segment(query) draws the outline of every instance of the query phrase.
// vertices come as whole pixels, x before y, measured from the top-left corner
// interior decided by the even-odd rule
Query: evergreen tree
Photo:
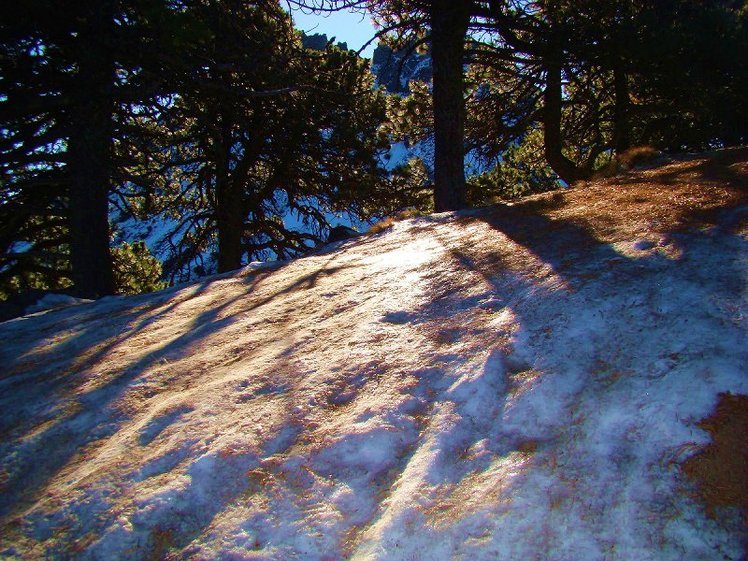
[[[67,203],[69,183],[65,167],[65,124],[63,111],[66,105],[63,89],[65,76],[58,62],[60,55],[58,45],[53,40],[58,19],[63,26],[68,15],[38,2],[30,2],[13,15],[5,4],[0,21],[0,156],[0,241],[2,252],[0,267],[1,290],[6,294],[21,289],[49,286],[58,288],[69,284],[69,240],[67,220]]]
[[[176,4],[154,0],[69,5],[53,0],[30,1],[18,18],[3,18],[0,95],[2,188],[0,192],[1,280],[4,293],[31,288],[62,288],[74,283],[78,294],[90,297],[113,292],[115,279],[109,247],[108,210],[111,200],[140,218],[166,212],[178,220],[173,268],[178,268],[216,242],[220,270],[238,267],[244,258],[283,257],[304,251],[323,237],[332,213],[350,211],[363,218],[392,210],[409,186],[402,178],[387,181],[380,159],[388,144],[379,129],[386,112],[384,96],[374,91],[365,63],[354,54],[330,45],[324,52],[305,50],[278,2],[189,1]],[[295,228],[283,223],[290,213],[309,227]]]
[[[436,145],[435,186],[436,207],[442,209],[462,206],[462,156],[461,129],[465,116],[456,92],[463,87],[462,62],[457,65],[457,35],[469,43],[470,60],[492,78],[472,89],[471,109],[478,115],[470,119],[468,148],[496,154],[523,140],[524,132],[542,123],[544,156],[557,174],[568,183],[590,176],[613,151],[622,152],[634,143],[648,142],[667,149],[701,148],[744,141],[748,133],[744,91],[748,74],[745,51],[748,40],[747,11],[740,0],[705,3],[694,0],[669,0],[655,4],[632,0],[626,2],[553,0],[533,2],[488,1],[389,0],[381,3],[362,0],[290,0],[293,4],[320,11],[368,8],[382,24],[381,36],[392,37],[402,46],[430,42],[434,60],[433,113]]]
[[[182,16],[165,1],[156,0],[83,2],[72,3],[55,0],[34,0],[13,6],[4,5],[0,27],[0,114],[3,124],[0,148],[2,176],[0,203],[2,257],[0,263],[0,279],[8,290],[36,287],[53,288],[73,283],[78,296],[95,297],[112,293],[115,287],[109,243],[108,199],[121,166],[114,157],[118,134],[118,116],[129,111],[139,112],[161,93],[167,80],[163,61],[176,51],[158,28],[170,28],[163,23]]]
[[[433,111],[435,148],[434,159],[434,203],[437,211],[455,210],[466,206],[466,190],[464,164],[464,137],[465,115],[463,71],[466,35],[477,4],[472,0],[390,0],[382,2],[358,0],[297,0],[289,3],[320,11],[347,9],[369,9],[382,24],[382,36],[393,34],[395,45],[416,47],[427,42],[430,46],[433,69]]]
[[[498,153],[522,134],[521,130],[542,122],[545,156],[554,171],[568,183],[590,176],[615,151],[621,152],[633,144],[647,143],[663,149],[698,149],[739,141],[746,136],[745,99],[739,92],[747,77],[745,58],[735,54],[746,44],[745,14],[734,1],[703,3],[692,0],[677,0],[661,3],[546,0],[532,3],[489,3],[484,6],[485,33],[475,52],[474,64],[482,69],[482,84],[476,87],[470,105],[475,114],[470,137],[475,146],[484,141],[483,152]],[[726,117],[727,107],[733,119]]]
[[[408,182],[388,178],[380,160],[389,143],[380,128],[387,112],[383,94],[375,90],[365,61],[353,53],[328,44],[324,51],[303,48],[289,18],[277,3],[270,2],[260,7],[238,1],[187,4],[188,11],[204,25],[205,40],[194,46],[190,56],[199,62],[186,70],[172,104],[159,114],[160,127],[174,131],[170,175],[175,179],[159,191],[164,212],[175,216],[173,253],[166,267],[182,279],[205,252],[215,247],[218,271],[234,270],[247,260],[288,257],[308,250],[322,240],[334,213],[348,212],[363,219],[392,210],[408,197]],[[134,182],[130,187],[145,198],[148,193]]]

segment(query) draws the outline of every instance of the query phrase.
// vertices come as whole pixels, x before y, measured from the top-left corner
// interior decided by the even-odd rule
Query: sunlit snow
[[[710,439],[696,423],[711,413],[721,392],[748,393],[748,228],[748,205],[718,202],[688,190],[695,168],[673,169],[674,186],[634,190],[626,181],[542,196],[518,205],[407,220],[384,233],[328,246],[312,256],[272,266],[257,266],[146,296],[109,299],[0,323],[0,515],[0,555],[3,559],[442,560],[742,560],[747,532],[734,508],[709,518],[679,465]],[[703,220],[696,211],[711,204],[714,212]]]

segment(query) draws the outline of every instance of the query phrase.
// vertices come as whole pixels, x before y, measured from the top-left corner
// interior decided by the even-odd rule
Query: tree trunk
[[[470,3],[463,0],[434,0],[431,4],[430,20],[432,40],[433,94],[434,130],[435,140],[435,188],[434,199],[436,212],[460,209],[466,207],[466,191],[464,169],[464,133],[465,113],[463,77],[464,50],[465,38],[468,27],[470,14]]]
[[[242,199],[242,188],[232,176],[229,164],[231,145],[231,128],[225,117],[220,117],[219,133],[220,139],[215,143],[216,179],[216,226],[218,234],[218,272],[226,272],[240,268],[243,251],[242,246],[242,240],[244,217]]]
[[[561,129],[562,117],[562,85],[561,48],[552,43],[545,58],[546,81],[543,98],[544,104],[543,120],[544,130],[544,151],[547,162],[557,175],[565,182],[570,185],[577,180],[587,178],[589,174],[564,155],[562,151],[563,146]]]
[[[216,223],[218,235],[218,272],[226,272],[240,268],[243,252],[242,246],[243,218],[241,198],[241,194],[230,179],[224,178],[217,182],[216,197],[217,206],[216,213]]]
[[[115,71],[111,43],[114,30],[114,0],[103,0],[91,4],[90,16],[79,33],[77,46],[78,70],[76,78],[76,93],[71,112],[70,132],[67,153],[67,162],[71,183],[69,206],[70,248],[73,280],[76,292],[80,297],[93,298],[114,293],[112,262],[109,246],[108,198],[112,173],[113,129],[113,84]]]

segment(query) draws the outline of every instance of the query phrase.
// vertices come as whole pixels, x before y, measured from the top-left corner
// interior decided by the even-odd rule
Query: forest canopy
[[[594,176],[633,147],[647,145],[654,151],[703,150],[746,142],[748,135],[748,6],[742,1],[665,0],[657,3],[635,1],[301,0],[248,2],[237,0],[105,0],[72,4],[58,0],[30,0],[0,12],[0,299],[30,290],[66,290],[83,297],[148,290],[208,272],[233,270],[252,260],[288,258],[315,249],[343,216],[366,222],[406,208],[452,210],[553,188]],[[430,59],[433,78],[396,95],[379,86],[368,61],[332,42],[308,41],[294,28],[288,7],[320,11],[344,9],[368,10],[380,27],[379,38],[402,59],[418,55]],[[158,224],[166,231],[158,263],[141,240],[123,244],[115,234],[122,223]],[[433,143],[433,161],[406,160],[394,165],[389,161],[395,144]]]

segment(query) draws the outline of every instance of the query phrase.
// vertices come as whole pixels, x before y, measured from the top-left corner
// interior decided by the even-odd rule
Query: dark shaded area
[[[6,300],[0,302],[0,323],[25,315],[25,310],[30,307],[49,294],[63,294],[72,295],[72,290],[56,290],[31,289],[13,294]]]
[[[349,227],[342,225],[331,227],[327,239],[327,243],[331,243],[355,238],[361,235],[360,233],[353,229]]]

